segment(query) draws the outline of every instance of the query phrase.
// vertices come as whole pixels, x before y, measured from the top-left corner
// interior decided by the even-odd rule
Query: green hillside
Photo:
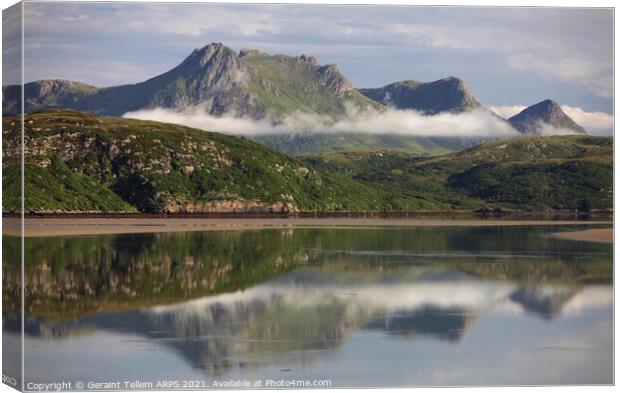
[[[546,137],[523,137],[484,143],[468,150],[429,158],[394,150],[330,152],[293,158],[247,139],[158,122],[101,117],[69,110],[55,110],[27,115],[26,120],[25,208],[31,212],[141,212],[164,213],[341,211],[410,211],[491,208],[530,210],[570,209],[575,210],[612,209],[613,204],[613,142],[611,138],[580,136]],[[20,124],[16,117],[3,117],[3,211],[17,211],[19,207],[19,169]]]
[[[136,211],[136,208],[124,201],[116,194],[90,177],[70,170],[61,160],[54,156],[47,168],[31,164],[26,164],[24,170],[25,183],[24,192],[27,196],[25,200],[25,210],[32,211],[50,210],[55,211],[107,212],[112,211]],[[20,205],[20,188],[14,186],[20,184],[20,166],[12,165],[5,168],[3,174],[3,203],[6,209],[16,211]]]
[[[133,211],[165,213],[236,212],[340,211],[372,211],[447,208],[421,199],[393,195],[378,188],[344,177],[323,172],[285,155],[268,149],[250,140],[176,125],[126,119],[99,117],[69,110],[56,110],[28,115],[26,119],[26,161],[25,182],[27,211]],[[4,211],[15,211],[20,207],[16,186],[19,174],[19,158],[13,154],[19,150],[19,123],[16,117],[4,117]]]
[[[400,152],[390,151],[372,151],[329,153],[300,156],[302,160],[312,166],[329,172],[347,176],[364,183],[381,187],[386,190],[407,195],[430,196],[437,202],[450,204],[454,208],[475,208],[479,207],[534,210],[567,209],[574,210],[609,209],[613,208],[613,138],[582,136],[555,136],[551,137],[523,137],[484,143],[476,147],[456,153],[430,158],[422,158]]]

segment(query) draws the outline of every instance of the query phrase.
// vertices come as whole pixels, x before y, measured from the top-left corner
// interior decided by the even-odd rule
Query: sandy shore
[[[608,243],[613,243],[613,228],[600,228],[595,229],[589,229],[580,231],[564,232],[560,232],[552,235],[563,239],[583,241],[588,241]]]
[[[348,228],[387,226],[484,226],[565,225],[597,225],[606,224],[611,225],[612,221],[540,220],[453,219],[430,218],[408,219],[352,218],[198,218],[137,218],[25,218],[24,235],[31,237],[135,233],[178,232],[220,230],[250,230],[270,228],[315,227],[329,227]],[[20,219],[3,217],[3,233],[17,236],[20,232]]]

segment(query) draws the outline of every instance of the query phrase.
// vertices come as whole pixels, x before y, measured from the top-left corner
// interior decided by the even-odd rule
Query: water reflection
[[[507,324],[517,325],[528,318],[560,323],[547,329],[570,333],[585,319],[595,317],[610,322],[613,298],[611,287],[611,245],[561,241],[543,235],[558,228],[405,228],[401,229],[345,230],[316,229],[102,236],[75,238],[40,238],[27,240],[27,333],[34,378],[45,379],[45,350],[74,352],[67,362],[77,365],[89,356],[102,356],[78,351],[75,341],[83,340],[97,346],[103,333],[145,355],[149,352],[135,342],[136,338],[178,355],[190,369],[208,376],[264,375],[279,367],[302,373],[326,373],[347,387],[360,382],[345,378],[349,365],[333,359],[336,354],[346,355],[368,335],[380,334],[384,355],[390,357],[389,340],[404,340],[412,351],[431,340],[454,348],[454,359],[470,331],[485,331],[485,321],[496,317],[504,321],[491,335],[502,336]],[[396,361],[390,367],[403,373],[375,381],[374,386],[438,383],[406,380],[407,368]],[[189,372],[179,363],[168,361],[165,372]],[[4,277],[4,291],[14,291],[10,274]],[[361,368],[374,362],[369,358],[355,360]],[[118,358],[125,370],[134,367],[128,359]],[[4,328],[11,331],[12,318],[6,315]],[[104,373],[93,376],[102,380],[112,376]],[[153,362],[153,374],[164,372]],[[440,367],[440,356],[433,361]]]

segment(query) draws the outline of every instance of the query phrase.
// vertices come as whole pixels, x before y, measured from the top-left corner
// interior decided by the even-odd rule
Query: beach
[[[596,228],[594,229],[590,229],[578,231],[562,232],[554,234],[554,236],[560,238],[569,240],[584,241],[600,242],[605,243],[613,243],[613,228]]]
[[[31,217],[24,220],[24,235],[28,237],[63,236],[112,234],[205,231],[230,230],[246,230],[295,228],[327,228],[331,227],[346,228],[414,226],[540,226],[563,225],[613,225],[613,221],[605,220],[588,221],[574,220],[532,220],[494,219],[461,218],[457,219],[423,217],[402,219],[392,218],[359,218],[341,217],[319,218],[163,218],[139,218],[135,217],[103,218],[45,218]],[[596,228],[584,231],[568,232],[556,235],[565,239],[603,241],[612,241],[612,228],[600,229]],[[20,236],[20,219],[15,217],[3,217],[3,235]]]

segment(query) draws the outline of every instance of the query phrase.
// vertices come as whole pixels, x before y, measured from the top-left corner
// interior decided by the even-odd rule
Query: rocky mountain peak
[[[211,64],[211,62],[225,59],[230,57],[237,58],[236,53],[229,48],[220,43],[212,43],[201,48],[195,50],[184,60],[182,64],[196,66],[201,68]]]
[[[250,83],[252,76],[235,51],[219,43],[212,43],[201,48],[195,50],[179,65],[170,71],[137,85],[144,100],[143,107],[186,108],[202,104],[207,112],[220,115],[227,112],[254,115],[254,107],[250,108],[245,103],[251,100],[248,94],[242,91]]]
[[[550,119],[554,117],[560,116],[564,113],[561,108],[559,104],[555,101],[551,99],[546,99],[525,109],[526,113],[536,115],[542,117],[546,119]]]
[[[472,108],[476,108],[481,106],[479,102],[475,98],[472,93],[471,90],[465,81],[459,78],[452,76],[433,82],[431,82],[444,91],[454,102],[459,102],[461,107]]]
[[[586,132],[581,126],[576,123],[563,111],[558,103],[550,99],[546,99],[525,109],[508,120],[512,126],[522,133],[530,135],[544,135],[546,125],[559,130],[563,130],[580,134],[585,134]]]
[[[228,88],[236,84],[246,85],[248,81],[249,77],[246,67],[242,63],[236,52],[220,43],[212,43],[199,49],[195,49],[178,67],[169,72],[175,77],[182,76],[185,81],[194,80],[197,86],[204,88]]]

